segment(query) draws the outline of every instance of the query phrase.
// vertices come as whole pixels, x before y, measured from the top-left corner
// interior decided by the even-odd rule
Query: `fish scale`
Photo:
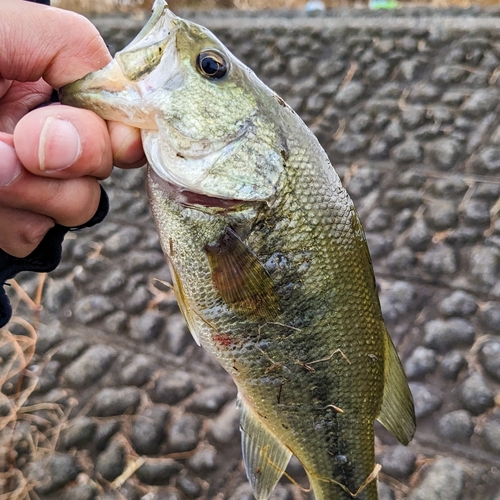
[[[316,500],[357,499],[373,500],[377,498],[373,424],[376,418],[405,445],[412,437],[415,425],[413,402],[397,353],[384,326],[365,235],[353,205],[321,146],[294,111],[225,48],[208,30],[172,15],[163,0],[156,0],[152,18],[137,37],[106,67],[62,89],[60,99],[65,103],[93,110],[105,119],[122,121],[142,129],[143,146],[148,160],[148,190],[151,209],[171,272],[179,307],[196,341],[221,363],[238,386],[241,412],[242,451],[248,478],[258,500],[268,499],[293,453],[306,469]]]

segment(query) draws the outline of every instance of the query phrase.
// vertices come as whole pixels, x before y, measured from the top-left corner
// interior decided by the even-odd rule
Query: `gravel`
[[[149,459],[137,470],[137,476],[140,481],[148,485],[164,485],[168,484],[172,477],[176,476],[182,468],[181,464],[172,459],[166,458],[159,459]]]
[[[417,419],[423,418],[429,416],[441,407],[442,403],[442,396],[433,388],[417,382],[410,382],[410,389],[413,396],[415,408],[415,412]]]
[[[94,439],[94,446],[98,452],[103,450],[107,446],[109,441],[120,429],[121,425],[119,421],[116,421],[107,419],[105,422],[100,425],[95,434]]]
[[[486,308],[482,312],[482,317],[483,321],[488,328],[494,333],[500,335],[500,303],[489,303]]]
[[[413,351],[411,355],[404,364],[404,369],[407,376],[410,380],[422,378],[429,373],[432,373],[437,367],[438,363],[436,354],[434,350],[419,346]]]
[[[135,356],[125,365],[120,374],[120,378],[123,384],[127,385],[140,387],[147,383],[155,370],[155,361],[152,357],[140,354]]]
[[[135,387],[124,387],[122,388],[105,388],[98,392],[95,398],[92,411],[93,415],[100,417],[108,417],[126,414],[130,414],[134,413],[140,403],[141,395],[139,390]]]
[[[162,334],[165,326],[165,319],[163,314],[153,311],[148,311],[137,318],[133,319],[130,325],[130,335],[132,339],[148,343],[152,342]]]
[[[63,341],[64,337],[62,326],[59,321],[55,321],[47,325],[41,325],[37,330],[37,341],[35,351],[38,354],[45,354],[47,351]]]
[[[475,313],[477,309],[477,303],[474,297],[470,294],[461,290],[457,290],[450,295],[445,299],[439,303],[439,312],[444,316],[450,317],[451,316],[456,316],[467,317]],[[500,312],[499,314],[499,323],[500,321]]]
[[[412,450],[407,447],[400,445],[391,448],[384,453],[381,462],[383,472],[395,478],[406,478],[411,475],[415,468],[416,457]]]
[[[95,468],[96,472],[107,481],[112,481],[122,473],[126,464],[126,455],[125,450],[119,442],[112,441],[97,457]]]
[[[474,327],[471,322],[462,318],[451,318],[444,320],[440,319],[432,320],[425,324],[424,331],[425,335],[424,338],[425,345],[436,350],[441,353],[445,353],[450,349],[462,345],[470,345],[474,342],[475,334]]]
[[[217,464],[216,463],[217,453],[216,449],[210,446],[207,446],[200,449],[193,454],[188,460],[188,464],[190,468],[197,473],[210,471],[215,469]]]
[[[167,443],[169,452],[184,452],[194,449],[198,445],[199,439],[199,434],[201,426],[201,422],[199,418],[191,414],[187,414],[174,421],[170,429]]]
[[[412,474],[381,431],[377,455],[387,461],[394,452],[395,481],[380,483],[380,500],[400,496],[420,498],[484,498],[498,490],[498,478],[488,458],[497,454],[497,412],[493,403],[500,393],[496,344],[500,330],[500,224],[497,220],[500,126],[494,105],[500,104],[498,83],[492,78],[499,64],[498,12],[450,9],[404,8],[391,12],[340,9],[312,18],[296,13],[231,13],[220,22],[214,13],[207,14],[220,36],[290,102],[313,128],[354,198],[366,230],[381,293],[382,311],[411,378],[420,427],[409,451],[420,458]],[[26,403],[28,409],[18,424],[15,461],[27,473],[27,464],[41,458],[32,453],[31,433],[36,439],[38,430],[55,441],[61,428],[57,452],[71,452],[82,472],[61,490],[39,495],[42,500],[92,498],[112,498],[185,500],[191,496],[252,498],[240,465],[239,413],[234,403],[235,390],[222,371],[193,343],[169,289],[155,285],[154,277],[171,281],[148,210],[144,187],[144,169],[115,170],[111,179],[103,181],[113,206],[104,224],[68,236],[61,265],[45,282],[36,352],[28,373],[39,376],[38,387]],[[96,21],[115,33],[108,43],[116,48],[133,36],[141,21],[128,18],[113,21],[102,17]],[[134,459],[137,452],[147,462],[116,490],[100,477],[97,466],[112,478]],[[152,468],[146,481],[139,478],[173,450],[187,446],[193,447],[181,453],[168,478],[154,479]],[[93,399],[105,389],[113,389],[111,402],[103,407],[117,416],[94,417]],[[19,281],[33,299],[37,295],[38,277],[19,275]],[[271,498],[291,500],[301,493],[289,484],[279,487]],[[441,453],[456,462],[443,472],[436,468]],[[23,300],[16,305],[16,316],[33,317]],[[0,347],[3,363],[12,358],[14,351],[6,344]],[[19,378],[9,380],[2,392],[13,393]],[[447,325],[428,334],[426,328],[434,320]],[[12,332],[26,337],[28,329],[13,323]],[[55,404],[61,404],[66,423],[61,427]],[[291,476],[300,480],[304,472],[296,465]],[[459,476],[461,465],[467,471],[465,488]],[[448,328],[459,320],[466,322],[467,328]],[[435,436],[422,446],[422,436]]]
[[[233,386],[225,387],[215,386],[217,387],[210,387],[196,394],[187,408],[193,412],[207,415],[216,414],[225,403],[230,399],[234,398],[235,392]]]
[[[115,310],[115,307],[108,297],[101,295],[94,294],[78,299],[75,303],[74,310],[75,318],[81,323],[86,325],[102,318]]]
[[[217,443],[226,444],[232,441],[239,434],[240,416],[240,411],[237,407],[235,401],[231,401],[226,404],[222,411],[213,421],[210,430],[210,434]]]
[[[64,372],[63,377],[66,383],[72,387],[80,388],[88,386],[102,377],[111,366],[113,361],[117,357],[117,352],[112,348],[106,345],[99,344],[90,347],[87,351],[73,362],[67,366]]]
[[[155,402],[173,405],[184,399],[194,391],[194,383],[191,375],[184,371],[175,371],[160,375],[157,379],[155,387],[152,394],[152,397]]]
[[[430,249],[423,255],[422,260],[423,268],[429,273],[433,275],[450,274],[454,274],[458,268],[458,262],[455,250],[451,247],[445,244],[440,244]]]
[[[440,364],[441,372],[444,378],[451,380],[456,380],[460,372],[467,366],[467,362],[464,356],[460,351],[453,350],[446,353],[443,357]]]
[[[471,415],[467,410],[457,410],[443,415],[439,420],[438,427],[438,431],[441,436],[454,442],[458,442],[462,443],[467,442],[474,432],[474,426]]]
[[[485,440],[489,448],[496,453],[500,453],[500,421],[494,420],[493,421],[489,421],[485,423],[483,432]]]
[[[453,459],[444,457],[438,457],[428,470],[422,482],[409,496],[409,500],[461,500],[464,484],[464,472],[461,466]]]
[[[488,386],[484,378],[479,373],[474,373],[461,384],[460,389],[460,396],[463,406],[474,415],[479,415],[494,406],[494,393]]]
[[[480,353],[480,359],[483,366],[487,374],[496,380],[500,382],[500,340],[493,339],[487,341],[481,346]]]
[[[77,337],[73,337],[61,343],[56,352],[53,354],[52,359],[59,362],[62,365],[66,365],[72,361],[80,355],[88,346],[88,342],[84,339]]]
[[[136,416],[133,421],[130,438],[132,445],[137,453],[148,455],[154,455],[158,453],[162,442],[165,436],[165,427],[171,411],[166,407],[156,405],[143,411],[141,415]]]
[[[57,491],[64,486],[75,479],[81,470],[81,467],[76,458],[70,454],[55,453],[40,460],[32,462],[28,468],[27,476],[30,481],[35,487],[35,491],[40,495],[46,495]]]
[[[60,443],[61,448],[68,450],[73,447],[79,447],[93,440],[93,438],[97,429],[97,424],[91,418],[85,417],[78,417],[69,422],[68,426],[61,432]]]

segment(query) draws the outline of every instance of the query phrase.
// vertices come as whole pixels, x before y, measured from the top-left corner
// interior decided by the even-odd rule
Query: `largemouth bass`
[[[376,476],[379,468],[374,461],[374,422],[376,418],[405,445],[412,438],[415,427],[413,402],[402,367],[382,318],[371,261],[362,227],[353,205],[322,147],[294,111],[246,67],[208,30],[174,15],[163,0],[156,0],[151,19],[135,39],[106,67],[62,89],[61,102],[93,110],[105,119],[121,121],[142,129],[143,144],[149,162],[148,183],[150,203],[170,269],[179,306],[196,341],[214,356],[231,376],[239,389],[243,459],[256,499],[267,499],[284,472],[293,453],[303,465],[317,500],[357,498],[368,500],[377,499]]]

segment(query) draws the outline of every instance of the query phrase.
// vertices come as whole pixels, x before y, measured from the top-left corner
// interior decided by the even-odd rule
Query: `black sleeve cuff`
[[[0,248],[0,328],[6,325],[9,321],[12,315],[12,311],[10,303],[3,286],[6,280],[12,279],[16,274],[22,271],[45,272],[49,272],[55,269],[60,263],[62,250],[62,243],[67,232],[93,226],[101,222],[107,214],[109,209],[109,200],[107,195],[101,185],[101,195],[98,208],[94,216],[88,222],[77,227],[72,228],[63,226],[57,224],[49,230],[38,246],[31,254],[24,258],[19,258],[9,255]]]

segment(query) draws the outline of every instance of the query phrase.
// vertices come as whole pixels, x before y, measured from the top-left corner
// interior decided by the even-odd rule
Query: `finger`
[[[13,82],[6,93],[0,100],[0,130],[7,132],[12,134],[17,123],[22,117],[37,106],[48,101],[53,89],[43,80],[35,82]]]
[[[21,81],[36,81],[42,78],[53,87],[57,88],[74,81],[93,71],[103,67],[112,59],[97,29],[84,17],[71,12],[19,0],[0,0],[0,8],[2,19],[2,28],[0,32],[0,65],[2,78]]]
[[[92,177],[82,177],[64,180],[45,178],[31,174],[25,168],[21,172],[9,186],[0,187],[0,206],[26,210],[41,214],[53,219],[59,224],[70,227],[75,227],[85,223],[93,217],[98,207],[101,194],[100,187],[96,179]]]
[[[139,129],[117,122],[107,122],[113,155],[113,161],[115,165],[121,168],[136,168],[145,165],[146,159],[143,150],[141,137]]]
[[[13,82],[11,81],[13,80],[7,80],[3,78],[0,77],[0,98],[1,98],[6,94]]]
[[[21,173],[23,169],[22,165],[17,155],[13,146],[13,137],[4,133],[0,133],[0,156],[1,160],[0,167],[0,186],[4,187],[8,186],[16,180],[16,179]]]
[[[89,111],[56,104],[32,111],[21,119],[14,131],[14,142],[17,154],[25,168],[36,175],[62,179],[90,176],[103,179],[110,175],[113,163],[110,137],[105,121]]]
[[[36,248],[50,228],[54,226],[54,222],[51,218],[32,212],[5,207],[0,206],[0,248],[9,254],[16,257],[22,258],[27,256]]]

